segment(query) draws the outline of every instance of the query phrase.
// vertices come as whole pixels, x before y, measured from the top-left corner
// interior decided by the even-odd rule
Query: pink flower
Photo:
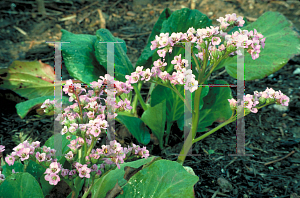
[[[139,150],[138,154],[143,158],[147,159],[149,155],[149,152],[145,146],[143,148]]]
[[[45,153],[41,153],[41,155],[38,151],[36,154],[36,159],[40,162],[45,161],[46,157],[46,154]]]
[[[6,163],[10,166],[14,164],[15,159],[16,158],[10,155],[8,155],[5,159]]]
[[[52,162],[49,167],[49,168],[46,169],[45,173],[48,174],[54,173],[55,174],[59,173],[59,172],[61,169],[61,165],[60,164],[56,162]]]
[[[73,159],[73,155],[72,151],[69,151],[65,156],[65,158],[69,160]]]
[[[4,151],[5,151],[5,146],[1,145],[0,146],[0,153]]]
[[[221,43],[221,39],[218,37],[212,37],[212,45],[219,45]]]
[[[67,169],[62,169],[61,174],[63,177],[67,176],[69,174],[69,170]]]
[[[56,184],[60,181],[60,177],[56,174],[54,173],[50,173],[50,174],[45,175],[45,180],[50,182],[48,183],[51,185],[58,185]]]
[[[29,158],[29,156],[30,148],[24,148],[20,149],[17,153],[17,154],[21,159],[21,161],[23,161]]]
[[[78,172],[79,170],[79,177],[84,178],[82,177],[90,178],[90,174],[89,174],[91,171],[91,169],[87,167],[86,163],[85,165],[84,165],[80,168],[79,168]]]

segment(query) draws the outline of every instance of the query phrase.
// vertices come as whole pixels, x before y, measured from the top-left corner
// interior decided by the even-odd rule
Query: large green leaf
[[[157,85],[153,91],[151,97],[151,106],[154,106],[160,103],[164,100],[166,100],[166,104],[167,110],[166,108],[167,117],[167,121],[172,122],[177,120],[184,115],[184,103],[176,93],[170,89],[164,86],[158,85]],[[200,100],[199,110],[202,108],[203,104],[203,97],[204,97],[208,94],[209,88],[208,86],[204,86],[202,89]],[[176,85],[176,87],[180,94],[184,97],[184,86],[182,85]],[[194,109],[194,102],[192,99],[192,109]],[[193,91],[192,96],[194,99],[195,93]]]
[[[150,68],[152,62],[150,58],[154,54],[155,50],[152,50],[150,49],[151,43],[155,38],[156,35],[159,35],[162,27],[162,23],[166,20],[168,19],[171,14],[171,12],[169,8],[165,8],[161,14],[160,14],[159,18],[155,24],[150,35],[148,39],[147,44],[137,62],[136,61],[136,66],[144,66],[144,70],[146,68]]]
[[[245,65],[244,70],[245,76],[245,80],[261,79],[277,71],[285,65],[288,61],[291,58],[295,55],[300,53],[300,38],[298,33],[293,30],[293,24],[289,21],[281,14],[277,12],[272,12],[270,11],[265,13],[254,22],[247,26],[240,29],[250,31],[256,29],[260,33],[266,38],[265,43],[264,49],[261,48],[261,52],[258,59],[253,60],[250,54],[245,51]],[[230,57],[225,60],[221,62],[217,69],[219,69],[225,66],[226,70],[231,77],[237,78],[237,56],[233,56],[235,57]]]
[[[34,177],[30,174],[26,172],[24,173],[19,173],[13,174],[5,179],[5,180],[0,186],[0,197],[3,198],[27,198],[31,197],[38,198],[44,198],[43,193],[39,185],[39,184]]]
[[[133,67],[131,62],[126,54],[126,44],[124,40],[115,37],[111,34],[109,30],[105,29],[98,29],[96,33],[97,39],[94,45],[96,57],[100,64],[104,66],[106,70],[107,68],[107,53],[113,53],[110,50],[107,52],[108,47],[108,43],[100,43],[103,42],[123,42],[121,43],[114,43],[114,54],[111,54],[114,56],[115,78],[119,81],[126,82],[125,74],[126,75],[130,75],[133,71]]]
[[[83,34],[74,34],[66,30],[62,29],[62,33],[61,42],[70,42],[68,43],[62,43],[61,49],[64,61],[67,69],[70,75],[71,76],[87,84],[88,84],[94,81],[98,81],[99,76],[105,76],[106,72],[105,68],[101,65],[99,63],[96,58],[94,45],[97,39],[97,37],[93,35]]]
[[[147,145],[150,141],[150,135],[149,131],[146,127],[144,123],[141,119],[135,117],[124,115],[118,114],[118,117],[117,115],[116,120],[126,126],[126,127],[129,131],[137,140],[139,142],[145,145]]]
[[[199,179],[198,177],[187,172],[179,163],[167,160],[158,160],[153,163],[149,166],[143,169],[131,177],[127,184],[123,188],[123,194],[119,195],[118,198],[126,198],[128,197],[133,198],[148,197],[163,198],[170,197],[175,198],[179,198],[186,197],[184,198],[194,197],[193,192],[193,186]]]
[[[171,36],[171,33],[176,32],[180,32],[185,33],[190,27],[194,27],[197,31],[198,28],[204,28],[208,27],[212,25],[212,21],[204,14],[197,10],[192,10],[188,8],[182,8],[184,9],[174,11],[168,19],[163,22],[162,26],[161,33],[166,33],[168,32]]]
[[[47,99],[54,100],[54,96],[42,96],[44,97],[40,97],[33,99],[29,100],[16,104],[16,107],[17,113],[20,117],[22,120],[33,108],[39,109],[41,106]],[[63,96],[62,97],[62,104],[65,105],[71,105],[74,103],[69,102],[69,97]]]
[[[44,175],[44,173],[46,170],[47,169],[42,166],[31,160],[30,160],[26,169],[26,172],[30,173],[38,182],[41,176],[42,178]]]
[[[32,99],[43,96],[50,96],[54,94],[53,84],[55,79],[54,70],[50,65],[42,63],[41,61],[14,61],[8,68],[4,69],[0,69],[0,86],[3,88],[10,89],[22,96],[29,99]]]
[[[166,102],[164,99],[164,101],[160,103],[153,107],[149,107],[142,115],[141,120],[146,124],[147,124],[152,131],[153,134],[158,138],[159,142],[161,148],[163,148],[163,139],[165,126],[166,118]]]
[[[14,169],[15,173],[19,172],[23,172],[23,169],[24,165],[18,161],[17,161],[15,162],[14,163],[14,164],[10,166],[6,163],[1,167],[3,168],[2,173],[3,175],[4,173],[5,177],[7,177],[12,174],[12,170]]]
[[[150,157],[146,159],[141,159],[136,161],[123,163],[124,164],[120,164],[120,169],[116,168],[115,170],[111,170],[110,172],[103,176],[98,179],[96,179],[93,186],[91,190],[92,194],[92,198],[102,198],[106,197],[107,192],[113,188],[117,181],[119,185],[124,185],[127,181],[123,178],[125,173],[124,168],[126,166],[132,167],[134,168],[138,168],[143,165],[150,162],[154,159],[154,157]]]
[[[201,132],[208,131],[206,127],[211,126],[213,122],[223,122],[230,118],[232,114],[228,100],[232,98],[231,91],[232,90],[228,87],[218,87],[214,86],[216,87],[210,87],[209,90],[208,95],[203,98],[204,104],[199,114],[199,122],[197,130],[197,132]],[[184,116],[183,116],[177,121],[178,127],[182,130],[183,130],[184,122]],[[221,80],[216,80],[213,85],[227,85],[229,84],[225,81]]]

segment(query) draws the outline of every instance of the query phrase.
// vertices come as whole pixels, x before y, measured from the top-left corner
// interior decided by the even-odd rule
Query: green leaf
[[[134,198],[147,197],[164,198],[169,197],[176,198],[176,197],[180,198],[184,197],[186,198],[190,197],[194,197],[193,192],[193,185],[200,179],[196,176],[194,176],[187,172],[179,163],[171,161],[165,160],[159,160],[146,167],[141,170],[133,176],[132,176],[128,182],[123,188],[123,194],[119,195],[118,198],[128,198],[126,197]]]
[[[157,85],[153,91],[151,97],[151,106],[154,106],[164,100],[166,100],[166,104],[167,110],[166,108],[167,118],[168,122],[172,122],[176,121],[183,116],[184,112],[184,103],[176,93],[170,89],[164,86],[158,85]],[[209,88],[208,86],[203,86],[202,89],[200,100],[199,110],[202,108],[203,104],[203,97],[204,97],[208,94]],[[176,87],[180,94],[184,97],[184,86],[182,85],[178,85],[174,86]],[[192,100],[191,105],[192,103],[192,109],[194,109],[194,100]],[[192,95],[193,99],[195,97],[195,92],[193,92]]]
[[[30,160],[26,169],[26,172],[30,173],[38,182],[41,176],[42,177],[45,175],[43,175],[46,170],[45,168],[35,162],[31,160]]]
[[[209,90],[208,94],[203,99],[204,104],[199,114],[199,122],[197,130],[197,132],[202,132],[207,131],[206,127],[211,126],[213,122],[223,122],[230,118],[232,114],[229,103],[227,99],[232,99],[231,90],[229,87],[210,87]],[[183,130],[184,122],[184,117],[183,116],[177,121],[178,127],[182,130]],[[213,85],[227,85],[229,84],[225,81],[221,80],[216,80]]]
[[[13,168],[16,174],[18,172],[23,172],[23,167],[24,165],[18,161],[15,161],[13,165],[9,166],[6,162],[4,166],[2,166],[3,170],[2,169],[2,174],[6,175],[4,176],[6,177],[10,176],[12,173]]]
[[[68,151],[70,148],[67,146],[69,145],[71,140],[75,140],[76,138],[76,136],[72,135],[70,140],[66,139],[67,135],[66,134],[62,135],[59,133],[52,136],[46,141],[44,145],[53,149],[57,150],[58,149],[54,147],[54,141],[56,141],[60,139],[60,135],[62,139],[62,156],[58,156],[57,159],[58,162],[62,164],[64,164],[64,163],[66,159],[64,156]],[[56,154],[58,154],[57,152]]]
[[[33,99],[18,103],[17,105],[16,103],[16,108],[17,112],[21,119],[23,119],[32,109],[36,109],[40,108],[40,107],[47,99],[54,100],[54,96],[42,96],[44,97],[40,97]],[[65,105],[72,105],[71,101],[70,103],[69,101],[69,97],[63,96],[62,97],[62,104]]]
[[[10,176],[6,178],[4,182],[0,185],[0,197],[3,198],[26,198],[30,197],[39,198],[44,198],[43,193],[39,185],[39,184],[34,177],[30,174],[26,172],[24,173],[17,173]]]
[[[101,65],[99,63],[96,58],[94,45],[97,39],[97,37],[93,35],[83,34],[74,34],[63,29],[62,28],[62,33],[61,42],[71,42],[69,43],[62,43],[61,48],[64,61],[67,69],[70,75],[71,76],[87,84],[88,84],[94,81],[98,81],[99,76],[105,76],[106,72],[105,68]]]
[[[184,104],[183,102],[177,94],[169,88],[165,87],[166,86],[157,85],[154,89],[151,95],[151,106],[154,106],[160,103],[164,100],[166,100],[166,117],[169,122],[172,122],[178,119],[183,115],[184,111]],[[182,96],[183,96],[183,90],[182,86],[180,86],[176,85],[177,90],[178,89]]]
[[[184,9],[174,11],[168,19],[163,22],[162,26],[161,33],[166,33],[168,32],[171,36],[171,33],[176,32],[180,32],[185,33],[190,27],[194,27],[197,31],[198,28],[204,28],[208,27],[212,25],[212,21],[204,14],[197,10],[192,10],[188,8],[182,8]]]
[[[118,115],[116,118],[116,120],[126,126],[126,127],[129,131],[137,140],[139,142],[145,145],[147,145],[150,141],[150,135],[149,131],[146,127],[144,123],[141,119],[134,117],[123,115],[118,114]]]
[[[245,51],[245,66],[244,68],[245,78],[244,80],[248,81],[250,80],[261,79],[277,71],[283,67],[287,63],[289,59],[296,55],[300,53],[300,38],[298,33],[293,30],[293,24],[289,21],[281,14],[277,12],[272,12],[270,11],[265,13],[261,16],[254,22],[247,26],[240,29],[250,31],[256,29],[260,33],[266,38],[265,43],[264,49],[261,48],[261,52],[258,59],[253,60],[250,54]],[[230,76],[237,79],[237,56],[233,56],[235,57],[230,57],[225,60],[221,62],[217,69],[219,69],[225,66],[226,70]]]
[[[120,169],[116,168],[115,170],[112,170],[106,174],[95,180],[94,184],[91,190],[92,194],[92,198],[103,198],[105,197],[107,192],[113,188],[117,181],[118,181],[119,185],[124,185],[127,181],[123,178],[125,173],[124,168],[126,166],[132,167],[134,168],[138,168],[143,165],[150,162],[154,159],[154,157],[150,157],[146,159],[141,159],[136,161],[130,162],[126,162],[122,164],[120,164]]]
[[[24,97],[30,99],[32,99],[43,96],[49,96],[53,95],[53,84],[55,79],[54,70],[50,65],[42,63],[41,61],[14,61],[8,68],[4,69],[0,69],[0,84],[2,88],[10,89],[15,92]]]
[[[150,49],[151,43],[155,38],[156,35],[159,35],[162,27],[162,23],[166,20],[168,19],[171,14],[171,12],[169,8],[165,8],[161,14],[160,14],[159,18],[155,24],[150,35],[148,39],[147,44],[138,60],[137,59],[136,66],[144,66],[144,70],[146,68],[150,68],[152,62],[150,58],[154,53],[155,51]]]
[[[163,139],[165,126],[166,118],[166,102],[164,99],[164,101],[160,103],[153,107],[148,108],[143,114],[141,118],[142,121],[149,126],[149,127],[152,131],[153,134],[158,138],[159,142],[161,148],[163,148]]]
[[[127,80],[124,75],[130,75],[133,71],[133,67],[131,62],[126,54],[127,49],[126,48],[126,44],[124,40],[115,37],[111,34],[109,30],[105,29],[100,29],[96,31],[97,40],[94,45],[96,57],[100,64],[104,66],[106,70],[108,62],[107,58],[107,54],[108,44],[106,43],[98,43],[101,42],[123,42],[121,43],[115,43],[113,44],[114,48],[114,52],[113,56],[114,56],[115,78],[119,81],[126,82]],[[113,53],[110,49],[108,53]]]

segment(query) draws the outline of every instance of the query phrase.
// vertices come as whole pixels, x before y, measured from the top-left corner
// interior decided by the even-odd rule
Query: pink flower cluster
[[[167,52],[172,53],[173,46],[180,42],[189,42],[196,43],[196,47],[200,53],[194,55],[202,60],[207,46],[209,53],[208,60],[213,60],[221,58],[225,53],[226,51],[230,51],[230,55],[234,55],[234,53],[241,54],[236,47],[246,48],[254,60],[259,57],[260,47],[264,48],[265,38],[255,30],[249,32],[246,30],[240,32],[236,31],[231,36],[223,32],[230,26],[235,26],[242,27],[245,22],[241,17],[236,17],[235,12],[231,15],[229,14],[225,15],[225,18],[221,17],[217,20],[222,24],[216,27],[212,26],[196,30],[192,27],[188,29],[187,33],[181,33],[183,32],[168,34],[170,33],[162,33],[158,36],[156,35],[155,41],[151,41],[151,50],[158,48],[157,53],[163,60],[159,59],[153,63],[153,66],[151,70],[147,68],[144,72],[143,70],[143,66],[138,66],[135,73],[134,71],[130,76],[126,75],[127,82],[132,83],[136,83],[140,80],[148,81],[152,78],[159,77],[163,82],[168,80],[173,84],[185,84],[185,89],[194,92],[198,87],[198,81],[195,80],[195,76],[192,74],[192,70],[187,70],[188,62],[187,60],[181,58],[181,55],[174,57],[171,63],[174,64],[174,68],[176,71],[170,76],[166,70],[165,72],[163,67],[168,66],[164,59]],[[221,42],[220,36],[225,38],[225,43],[216,48]]]
[[[283,94],[280,90],[278,91],[276,91],[271,88],[267,88],[265,91],[261,92],[256,91],[255,90],[254,95],[247,94],[246,96],[243,96],[244,107],[253,113],[257,113],[258,111],[257,107],[256,109],[255,107],[259,104],[269,103],[274,102],[277,104],[281,104],[283,106],[288,106],[288,102],[290,101],[289,97]],[[234,110],[237,108],[237,104],[240,102],[233,99],[228,99],[231,109]]]
[[[17,146],[18,147],[13,148],[14,152],[13,152],[5,158],[6,163],[10,166],[13,165],[16,160],[21,159],[19,160],[24,161],[31,158],[29,157],[32,156],[34,156],[35,153],[35,156],[38,162],[46,161],[50,162],[53,155],[54,157],[55,153],[55,150],[50,148],[51,147],[42,146],[44,147],[40,148],[40,143],[41,142],[37,141],[30,144],[27,140],[25,141]],[[36,149],[41,148],[38,150]],[[34,157],[32,157],[33,160]]]
[[[71,80],[66,81],[66,85],[64,86],[63,91],[70,96],[69,100],[71,103],[74,99],[77,102],[69,106],[63,110],[63,114],[59,116],[56,120],[64,120],[60,123],[64,126],[61,132],[62,134],[73,135],[77,135],[84,134],[85,137],[96,138],[100,136],[100,133],[107,129],[108,125],[107,121],[105,119],[105,115],[104,111],[108,107],[100,105],[100,97],[104,92],[99,89],[105,84],[109,84],[116,87],[117,92],[106,89],[104,91],[108,94],[115,95],[116,93],[120,94],[125,93],[129,93],[133,88],[128,82],[124,83],[118,81],[114,81],[114,78],[106,74],[104,78],[100,76],[103,80],[98,80],[98,82],[92,82],[91,86],[94,90],[89,90],[86,95],[80,95],[83,91],[86,92],[86,90],[78,83],[73,84]],[[128,100],[120,101],[116,104],[115,100],[104,99],[107,105],[111,105],[117,111],[115,112],[128,110],[132,109]],[[52,105],[47,106],[45,105],[49,103],[48,99],[41,107],[46,107],[45,111],[52,108]],[[77,120],[87,121],[89,123],[81,123]],[[117,113],[114,113],[113,117],[117,117]],[[88,138],[86,141],[90,142],[92,140]],[[83,139],[78,139],[80,140],[84,143]]]

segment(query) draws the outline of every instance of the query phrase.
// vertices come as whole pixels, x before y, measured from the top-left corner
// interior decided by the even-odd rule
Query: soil
[[[228,154],[235,154],[236,140],[236,123],[229,124],[193,146],[193,154],[201,154],[201,156],[187,156],[184,165],[192,167],[199,180],[194,187],[195,197],[244,197],[296,197],[300,195],[300,78],[299,74],[292,74],[295,70],[300,68],[300,56],[294,56],[282,69],[263,79],[245,82],[245,93],[253,94],[253,91],[263,91],[268,87],[280,90],[291,98],[288,109],[278,109],[273,104],[245,117],[245,124],[246,134],[245,141],[247,154],[254,154],[254,156],[234,157]],[[115,35],[125,40],[128,49],[127,53],[134,66],[145,45],[153,27],[164,8],[168,7],[173,11],[186,7],[191,7],[191,3],[187,1],[159,1],[155,0],[127,1],[122,0],[102,1],[97,2],[85,0],[70,1],[66,0],[54,1],[45,1],[47,15],[43,16],[38,13],[36,2],[23,0],[13,1],[3,0],[0,4],[0,29],[0,68],[6,68],[15,60],[39,60],[52,66],[54,65],[54,47],[50,44],[46,44],[45,41],[61,40],[61,28],[77,34],[94,34],[100,27],[98,9],[102,10],[106,23],[106,28]],[[16,113],[15,105],[19,102],[27,100],[8,90],[0,89],[1,104],[0,133],[0,144],[7,146],[4,155],[12,153],[12,148],[27,139],[40,141],[42,146],[53,133],[53,117],[36,117],[36,112],[32,112],[22,119]],[[300,1],[225,0],[203,1],[196,0],[195,8],[214,20],[228,13],[235,13],[239,16],[244,16],[250,21],[254,21],[266,11],[277,11],[283,14],[294,23],[296,28],[300,29]],[[161,151],[153,139],[147,147],[151,154],[175,161],[183,143],[183,134],[175,124],[172,128],[168,147]],[[66,197],[70,192],[61,181],[51,192],[50,197]],[[225,72],[218,71],[211,76],[221,74],[214,79],[224,79],[230,84],[236,84],[236,81]],[[117,137],[122,144],[137,143],[133,138],[125,134]],[[233,188],[227,192],[220,188],[221,177],[231,184]],[[74,79],[68,75],[63,63],[63,80]],[[76,18],[64,21],[59,20],[76,13]],[[149,3],[141,9],[135,5],[142,3]],[[236,91],[232,87],[233,97],[236,97]],[[142,90],[148,93],[146,84]],[[209,128],[213,128],[219,124],[215,123]],[[209,154],[210,150],[214,150],[214,154]]]

